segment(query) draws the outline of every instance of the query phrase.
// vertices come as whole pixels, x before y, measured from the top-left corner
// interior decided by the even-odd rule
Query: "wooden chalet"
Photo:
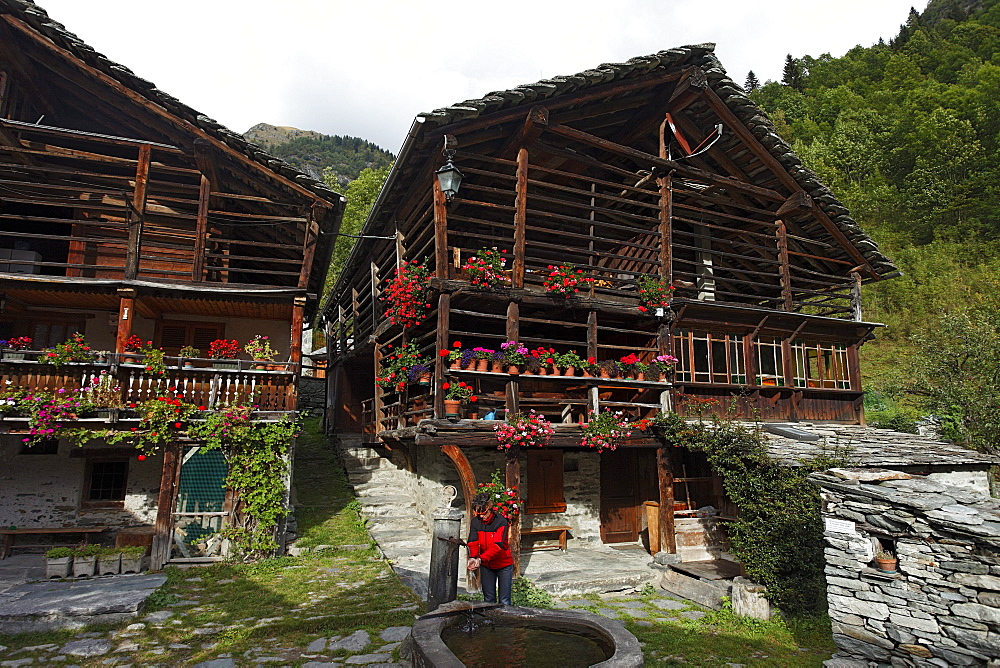
[[[479,414],[536,410],[557,425],[552,447],[528,453],[527,461],[507,471],[508,484],[527,474],[525,528],[552,522],[606,543],[636,540],[643,527],[641,504],[658,501],[662,546],[672,552],[674,511],[724,507],[719,481],[695,453],[667,451],[652,434],[633,437],[623,448],[599,455],[579,449],[581,426],[589,411],[621,410],[639,419],[665,410],[686,413],[723,410],[733,401],[740,416],[779,422],[813,421],[864,424],[857,349],[877,325],[862,320],[860,289],[864,283],[892,277],[897,271],[829,190],[795,156],[765,115],[724,72],[710,44],[682,47],[486,95],[418,116],[363,231],[372,238],[359,241],[325,311],[332,368],[329,395],[337,426],[397,452],[417,476],[434,477],[433,450],[440,449],[456,466],[466,498],[498,462],[491,420],[444,420],[442,383],[464,381],[476,387]],[[495,349],[508,339],[605,360],[635,354],[646,361],[665,353],[680,359],[672,376],[654,381],[458,370],[436,362],[432,385],[388,393],[374,383],[386,347],[414,341],[428,358],[454,345]],[[399,264],[424,260],[431,271],[428,318],[406,329],[384,319],[383,291]],[[494,247],[511,259],[510,288],[482,289],[472,285],[460,267],[479,250]],[[593,283],[570,298],[547,296],[542,284],[550,266],[567,263],[584,270]],[[657,277],[675,287],[668,309],[641,313],[636,285],[643,276]],[[456,195],[447,202],[435,175],[445,162],[446,145],[464,178]],[[570,477],[575,477],[576,501],[569,499]],[[578,505],[575,524],[567,507]]]
[[[6,350],[0,368],[5,385],[46,391],[81,388],[102,371],[114,376],[125,404],[145,400],[172,386],[184,391],[186,399],[210,408],[255,395],[263,420],[296,412],[303,326],[313,315],[343,208],[343,198],[95,51],[28,0],[0,0],[0,339],[31,336],[34,350],[54,346],[79,331],[93,349],[109,351],[98,363],[51,367],[31,349],[18,360]],[[70,451],[65,442],[30,447],[21,443],[26,419],[8,416],[1,419],[0,524],[5,527],[156,526],[155,566],[173,557],[196,557],[190,537],[220,526],[232,509],[218,482],[225,469],[222,460],[187,466],[196,443],[173,443],[165,452],[140,463],[132,450],[96,445]],[[184,369],[178,356],[183,346],[195,346],[205,358],[211,340],[237,339],[241,346],[257,334],[268,336],[282,356],[263,371],[244,359],[233,370],[217,370],[203,359]],[[168,369],[163,379],[144,374],[142,364],[125,364],[123,344],[133,333],[165,350]],[[115,409],[106,417],[91,418],[95,427],[133,428],[136,416]]]

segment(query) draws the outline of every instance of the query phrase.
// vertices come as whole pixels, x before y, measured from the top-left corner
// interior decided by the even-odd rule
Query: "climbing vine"
[[[228,470],[226,485],[234,492],[234,520],[223,530],[223,535],[232,541],[238,552],[246,561],[269,555],[275,548],[274,529],[288,511],[285,501],[285,484],[289,466],[289,449],[291,441],[298,435],[299,423],[288,416],[273,422],[254,420],[255,405],[242,404],[225,407],[207,415],[204,421],[192,424],[189,429],[189,436],[203,441],[205,449],[221,449],[227,460]]]
[[[845,463],[839,453],[793,466],[783,465],[768,458],[762,430],[755,424],[722,418],[689,422],[673,413],[658,417],[658,425],[663,428],[666,445],[704,451],[713,469],[721,475],[727,496],[740,509],[740,517],[727,525],[732,553],[743,562],[749,578],[766,586],[769,598],[786,613],[805,614],[822,611],[825,605],[824,544],[819,491],[807,479],[810,473]]]

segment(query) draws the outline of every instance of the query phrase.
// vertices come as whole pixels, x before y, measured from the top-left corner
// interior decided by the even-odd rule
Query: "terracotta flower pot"
[[[566,367],[563,373],[564,376],[575,376],[575,368],[572,366],[568,366],[570,367]]]
[[[898,559],[882,559],[876,558],[876,562],[880,571],[887,573],[894,573],[897,571]]]
[[[509,365],[507,368],[507,373],[511,375],[519,375],[521,372],[519,365]]]
[[[610,377],[610,372],[605,369],[601,369],[599,372],[599,378],[605,379],[609,379]]]
[[[479,414],[477,410],[469,410],[466,415],[466,419],[474,420],[478,420],[479,418]]]
[[[423,386],[429,386],[431,379],[431,375],[429,371],[428,372],[422,373],[418,376],[418,385]]]
[[[490,361],[486,359],[477,359],[476,362],[476,371],[483,372],[488,372],[489,370]]]
[[[451,362],[449,368],[452,370],[460,370],[461,368],[460,359],[456,359],[452,361]]]
[[[462,402],[458,400],[454,400],[444,399],[444,405],[445,417],[458,417],[461,403]]]
[[[539,367],[536,373],[536,375],[547,375],[547,371],[546,367],[542,366],[540,367]]]

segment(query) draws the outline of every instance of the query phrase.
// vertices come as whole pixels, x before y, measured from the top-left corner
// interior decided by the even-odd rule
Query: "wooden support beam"
[[[448,255],[447,251],[448,243],[447,214],[447,203],[438,179],[434,178],[432,182],[435,262],[435,277],[442,279],[449,277],[447,271]]]
[[[119,314],[117,322],[116,345],[116,352],[120,353],[124,352],[126,340],[132,335],[132,324],[134,320],[136,290],[130,289],[121,289],[118,291],[120,298]]]
[[[519,457],[520,453],[520,447],[516,442],[507,450],[505,465],[505,486],[517,490],[519,508],[526,509],[526,499],[522,498]],[[517,578],[521,573],[520,556],[521,546],[520,523],[521,513],[518,513],[509,523],[509,545],[513,559],[513,575]]]
[[[200,180],[199,199],[198,204],[192,272],[192,282],[204,282],[205,274],[205,252],[208,233],[208,212],[210,207],[211,189],[211,181],[203,174]]]
[[[514,251],[512,288],[524,288],[526,229],[525,231],[528,193],[528,149],[521,147],[517,154],[517,163],[515,196],[514,233]]]
[[[659,186],[660,198],[659,223],[660,245],[659,253],[660,275],[662,279],[672,286],[673,280],[673,265],[672,260],[673,238],[673,197],[672,180],[673,172],[656,180]]]
[[[508,303],[505,334],[508,341],[519,341],[519,303],[512,301]],[[519,386],[517,378],[512,375],[506,384],[505,393],[505,404],[507,415],[513,414],[519,412]]]
[[[617,155],[630,158],[640,165],[646,167],[650,166],[667,170],[675,170],[681,175],[719,187],[731,189],[775,201],[785,201],[785,197],[777,192],[703,170],[691,167],[686,164],[663,158],[629,147],[620,145],[582,131],[560,125],[552,125],[547,128],[549,132],[593,146]]]
[[[549,123],[549,113],[547,108],[536,104],[529,111],[521,128],[509,138],[501,150],[496,155],[501,158],[509,159],[516,153],[536,140]]]
[[[674,469],[672,453],[672,448],[661,445],[657,450],[657,470],[659,497],[658,519],[659,539],[660,550],[672,554],[676,554],[676,542],[674,524]]]
[[[142,242],[142,232],[145,215],[147,188],[151,151],[151,147],[147,144],[139,145],[135,184],[131,206],[128,211],[128,223],[129,229],[126,262],[124,269],[124,279],[129,280],[135,280],[138,275]]]
[[[315,204],[310,210],[309,221],[305,227],[302,251],[302,260],[298,282],[298,287],[304,289],[308,287],[313,265],[316,248],[320,234],[320,226],[318,222],[325,213],[325,209]]]
[[[164,448],[156,515],[150,561],[150,570],[160,570],[169,559],[173,542],[173,512],[181,465],[181,445],[175,441],[171,441]]]
[[[471,502],[476,493],[477,486],[476,482],[475,475],[469,462],[462,449],[455,445],[441,445],[439,450],[450,459],[459,475],[460,484],[461,484],[466,507],[466,516],[471,520],[472,515]]]

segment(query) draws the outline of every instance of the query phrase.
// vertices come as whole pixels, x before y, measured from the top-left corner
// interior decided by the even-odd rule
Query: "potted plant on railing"
[[[461,368],[460,364],[460,360],[462,353],[461,342],[455,340],[451,349],[443,349],[439,351],[439,356],[448,360],[450,364],[449,368],[453,370],[457,370]]]
[[[567,298],[578,292],[580,287],[594,282],[594,278],[586,277],[583,271],[570,264],[563,264],[558,266],[550,265],[546,268],[548,272],[543,282],[543,286],[548,294],[561,296]]]
[[[674,286],[670,285],[661,277],[645,274],[637,279],[640,305],[637,307],[640,312],[663,317],[665,308],[669,305],[669,301],[673,294]]]
[[[553,368],[555,362],[554,358],[555,350],[552,348],[547,348],[539,346],[535,349],[530,351],[528,358],[529,362],[529,372],[541,375],[547,375],[548,371]],[[537,365],[531,362],[531,359],[537,360]]]
[[[126,364],[134,364],[138,361],[136,356],[141,350],[146,343],[142,338],[134,334],[127,338],[123,345],[123,352],[125,353],[123,356],[122,362]],[[129,355],[126,353],[136,353],[133,355]]]
[[[58,547],[47,550],[46,554],[46,578],[68,578],[72,570],[74,552],[73,548],[65,547]]]
[[[574,376],[576,369],[581,368],[585,361],[579,356],[575,350],[571,350],[565,353],[557,353],[553,355],[555,367],[562,370],[564,376]]]
[[[500,351],[503,355],[507,368],[507,372],[512,375],[518,375],[522,367],[526,362],[529,351],[527,347],[516,341],[508,341],[500,345]]]
[[[101,371],[99,375],[94,376],[91,380],[90,384],[81,391],[86,393],[87,400],[94,408],[98,417],[110,417],[110,410],[123,408],[121,389],[115,378],[106,371]]]
[[[122,574],[129,573],[139,573],[145,568],[143,563],[146,551],[146,546],[125,546],[118,549],[121,553],[120,571]]]
[[[385,346],[386,352],[380,362],[380,371],[376,378],[376,383],[383,388],[402,391],[411,380],[409,372],[414,366],[419,364],[429,371],[431,361],[427,358],[421,356],[415,342],[409,342],[394,349],[390,343]]]
[[[271,346],[268,337],[263,335],[258,334],[244,346],[244,350],[251,358],[255,362],[254,369],[259,370],[266,370],[268,367],[268,363],[273,361],[279,352]]]
[[[606,408],[602,413],[597,414],[592,411],[588,412],[588,421],[583,430],[583,437],[581,441],[581,446],[591,448],[601,452],[605,450],[614,450],[620,445],[622,441],[630,436],[632,425],[626,416],[620,411],[613,412]]]
[[[101,550],[101,546],[96,544],[82,544],[72,549],[73,555],[73,565],[72,572],[74,577],[89,577],[94,575],[96,571],[97,558]]]
[[[542,415],[532,410],[527,414],[515,414],[508,416],[506,422],[494,426],[498,443],[498,450],[508,451],[515,445],[523,447],[542,447],[548,444],[551,437],[555,432],[552,428],[550,422]]]
[[[30,337],[22,336],[20,337],[13,337],[7,340],[0,347],[4,348],[3,355],[3,359],[14,360],[25,360],[25,350],[30,349],[34,340]]]
[[[145,345],[141,348],[143,368],[146,373],[156,376],[162,376],[166,374],[165,354],[162,349],[153,347],[152,342],[148,340]]]
[[[218,339],[211,342],[208,352],[209,358],[213,360],[213,367],[217,369],[238,369],[239,363],[237,360],[240,349],[238,341],[234,339]]]
[[[484,288],[504,287],[511,284],[511,279],[507,274],[505,270],[507,259],[505,250],[500,251],[495,247],[489,248],[485,247],[481,249],[462,266],[462,270],[467,273],[473,285]]]
[[[19,409],[28,413],[28,436],[21,440],[28,445],[54,438],[65,438],[73,444],[80,446],[91,440],[104,436],[107,432],[70,426],[67,422],[76,421],[81,413],[94,409],[84,391],[61,388],[51,393],[31,391],[18,404]]]
[[[427,311],[431,306],[426,300],[426,293],[429,285],[430,275],[426,258],[423,263],[412,261],[406,262],[396,268],[394,279],[390,279],[380,299],[388,304],[384,315],[390,322],[408,328],[419,324],[425,319]]]
[[[459,417],[460,407],[467,403],[475,403],[479,400],[474,393],[473,386],[464,382],[452,383],[442,383],[442,388],[446,393],[444,401],[445,418],[455,418]]]
[[[71,335],[69,339],[51,348],[44,349],[40,360],[57,368],[69,363],[84,363],[91,362],[96,358],[91,348],[86,343],[83,335],[78,332]]]
[[[473,350],[476,362],[476,371],[489,371],[491,358],[496,351],[482,347],[475,347]]]
[[[637,374],[637,365],[642,362],[639,357],[633,353],[627,355],[619,358],[619,376],[622,378],[635,378]]]
[[[198,358],[201,353],[201,350],[192,346],[188,345],[181,348],[178,355],[182,358],[182,364],[183,368],[188,369],[194,368],[192,358]]]
[[[585,360],[581,362],[580,367],[584,377],[592,377],[598,373],[598,366],[596,357],[588,356]]]
[[[429,363],[419,362],[412,365],[407,372],[407,377],[410,383],[414,383],[420,386],[429,386],[431,382],[432,367]]]
[[[599,377],[609,379],[618,377],[620,369],[619,363],[614,360],[602,360],[596,363],[597,372]]]

